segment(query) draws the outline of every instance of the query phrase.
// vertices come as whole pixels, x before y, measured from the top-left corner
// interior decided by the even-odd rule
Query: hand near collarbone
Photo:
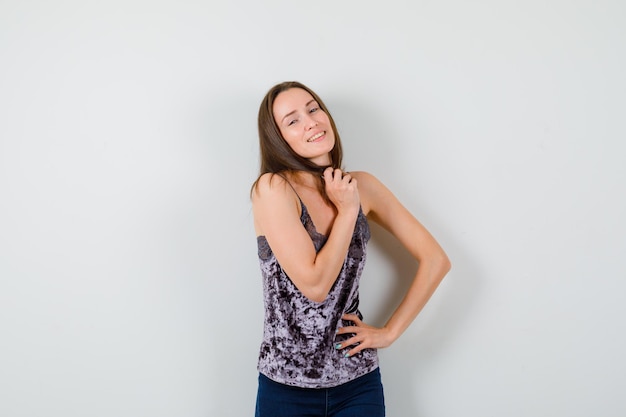
[[[353,209],[357,213],[360,206],[360,199],[356,179],[352,178],[350,174],[342,172],[340,169],[334,169],[330,167],[324,171],[325,189],[330,200],[335,206],[339,212],[349,212]]]

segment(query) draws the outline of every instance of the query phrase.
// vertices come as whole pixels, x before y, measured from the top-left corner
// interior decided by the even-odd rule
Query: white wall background
[[[374,3],[351,1],[288,2],[284,1],[0,1],[0,416],[37,416],[248,416],[253,414],[256,384],[256,359],[262,328],[261,288],[248,193],[258,167],[256,113],[263,94],[276,82],[296,78],[319,92],[332,111],[345,141],[347,169],[366,169],[381,178],[438,238],[453,260],[453,269],[421,316],[396,344],[380,353],[389,416],[569,416],[622,416],[626,415],[625,252],[626,3],[617,0],[393,1]],[[416,267],[403,251],[376,227],[362,289],[365,313],[375,324],[383,322]]]

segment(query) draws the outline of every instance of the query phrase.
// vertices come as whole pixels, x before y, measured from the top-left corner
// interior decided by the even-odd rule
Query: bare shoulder
[[[257,234],[264,234],[268,222],[272,223],[278,219],[283,218],[298,219],[300,215],[297,196],[287,180],[282,176],[278,174],[266,173],[261,176],[253,187],[251,197],[255,223],[255,227]]]
[[[286,190],[287,183],[286,179],[282,176],[274,173],[266,173],[260,176],[255,184],[252,191],[252,197],[253,201],[268,194],[276,193],[280,193]]]
[[[275,204],[285,200],[297,202],[297,195],[288,181],[283,175],[275,173],[264,173],[254,185],[251,195],[253,206],[261,202],[266,201],[271,202]]]
[[[383,183],[376,177],[370,173],[365,171],[351,171],[350,175],[357,180],[362,209],[367,216],[383,200],[390,197],[391,193]]]
[[[375,176],[368,172],[364,171],[349,171],[350,175],[354,178],[360,183],[363,182],[364,184],[372,182],[379,182],[377,178]]]

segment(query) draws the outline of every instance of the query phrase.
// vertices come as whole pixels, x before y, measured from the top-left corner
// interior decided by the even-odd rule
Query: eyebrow
[[[297,110],[293,110],[284,116],[281,120],[282,123],[284,120],[284,119],[293,114],[296,113]],[[317,102],[315,101],[317,100],[313,99],[311,100],[305,104],[305,107],[307,107],[313,102]]]

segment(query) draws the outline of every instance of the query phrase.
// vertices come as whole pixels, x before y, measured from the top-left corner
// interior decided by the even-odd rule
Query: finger
[[[348,351],[345,352],[344,355],[345,358],[351,357],[355,355],[364,349],[366,347],[361,344],[358,345]]]
[[[333,167],[328,167],[324,172],[325,179],[327,183],[331,183],[335,181],[336,180],[342,178],[339,176],[338,178],[337,173],[337,169],[331,168]]]
[[[353,334],[357,332],[358,330],[359,329],[355,326],[345,326],[338,329],[337,332],[338,335],[349,334]]]
[[[348,174],[347,174],[341,179],[343,185],[344,183],[344,186],[348,187],[351,189],[356,189],[357,185],[357,180]]]
[[[343,356],[348,357],[352,356],[366,348],[365,340],[361,337],[355,336],[343,342],[339,343],[335,346],[336,349],[341,350],[343,349]]]
[[[323,176],[326,181],[328,181],[332,180],[333,176],[333,168],[331,167],[329,167],[325,169],[323,173]]]
[[[354,334],[349,338],[340,342],[335,343],[334,347],[338,350],[344,349],[346,348],[353,347],[360,344],[365,340],[364,337]]]
[[[342,319],[347,321],[351,321],[357,325],[361,324],[362,322],[358,315],[354,314],[344,314],[342,317]]]

